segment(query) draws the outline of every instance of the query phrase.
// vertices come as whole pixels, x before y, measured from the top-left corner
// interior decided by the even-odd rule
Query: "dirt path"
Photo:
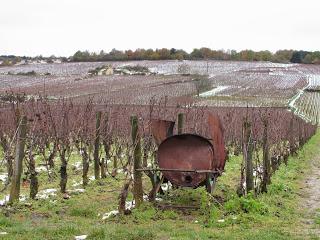
[[[319,238],[320,240],[320,222],[316,223],[316,219],[320,220],[320,154],[313,159],[312,164],[312,171],[310,175],[305,179],[302,196],[302,207],[306,213],[304,220],[303,218],[303,222],[307,228],[305,230],[310,234]]]

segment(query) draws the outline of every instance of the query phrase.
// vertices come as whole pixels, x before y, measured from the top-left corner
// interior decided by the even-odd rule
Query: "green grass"
[[[320,217],[315,218],[315,226],[307,226],[302,221],[306,213],[302,207],[300,194],[304,179],[311,167],[311,160],[314,156],[319,154],[320,133],[318,132],[305,146],[296,157],[290,157],[287,166],[282,165],[272,178],[272,182],[268,189],[268,193],[262,194],[256,198],[250,194],[245,197],[237,197],[236,190],[239,179],[239,171],[242,157],[231,157],[226,166],[226,172],[219,178],[214,198],[206,193],[204,188],[192,189],[178,189],[170,192],[162,197],[164,203],[196,206],[196,209],[186,209],[182,210],[172,209],[163,210],[147,202],[132,211],[129,215],[112,217],[106,220],[102,220],[103,214],[117,208],[119,192],[123,182],[110,177],[96,182],[91,182],[84,193],[73,195],[68,200],[64,200],[60,194],[49,199],[36,201],[26,200],[32,205],[27,207],[23,201],[11,207],[1,208],[0,219],[0,230],[9,233],[0,237],[2,239],[72,239],[78,235],[88,235],[88,239],[129,239],[133,240],[164,239],[311,239],[318,239],[305,231],[309,227],[320,227]],[[58,188],[58,178],[49,184],[45,172],[39,175],[40,181],[40,189],[51,188]],[[72,180],[80,181],[81,175],[69,166],[69,189],[74,189]],[[80,160],[79,156],[75,155],[70,159],[70,163]],[[145,178],[145,191],[147,192],[150,185]],[[21,192],[28,195],[28,187],[23,187]],[[128,198],[132,199],[131,193]],[[123,178],[120,174],[119,179]]]

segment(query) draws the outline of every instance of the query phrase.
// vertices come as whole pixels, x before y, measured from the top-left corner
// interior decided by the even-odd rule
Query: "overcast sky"
[[[45,55],[68,56],[79,50],[99,51],[102,49],[109,52],[113,47],[120,50],[142,48],[182,48],[190,52],[193,48],[208,47],[215,49],[233,49],[240,50],[244,49],[263,50],[293,49],[320,50],[320,0],[189,0],[27,0],[1,0],[0,9],[0,55],[6,54],[25,55]]]

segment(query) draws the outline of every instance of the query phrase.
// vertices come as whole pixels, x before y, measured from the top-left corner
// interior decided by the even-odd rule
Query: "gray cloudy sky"
[[[113,48],[121,49],[152,48],[182,48],[190,52],[193,48],[206,47],[217,49],[247,49],[262,50],[293,49],[320,50],[320,8],[319,0],[192,0],[97,0],[1,0],[0,9],[0,55],[6,54],[27,55],[46,55],[68,56],[79,50],[99,51],[103,49],[109,51]]]

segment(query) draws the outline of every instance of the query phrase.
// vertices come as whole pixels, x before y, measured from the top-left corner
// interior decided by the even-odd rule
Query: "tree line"
[[[159,49],[141,49],[120,51],[122,50],[112,49],[109,53],[102,50],[99,53],[86,51],[78,51],[69,57],[58,57],[54,56],[46,57],[41,56],[32,57],[9,55],[4,55],[0,56],[0,66],[10,66],[21,62],[22,61],[44,61],[48,63],[52,63],[56,60],[60,60],[62,62],[94,62],[101,61],[101,62],[110,61],[147,60],[215,60],[238,61],[268,61],[278,63],[293,63],[316,64],[320,64],[320,51],[315,51],[313,52],[301,50],[279,50],[274,53],[267,50],[263,51],[244,50],[240,51],[232,50],[213,50],[209,48],[196,48],[191,52],[189,53],[184,50],[172,48],[170,49],[163,48]]]
[[[157,50],[149,49],[126,50],[124,51],[113,49],[108,53],[102,50],[100,53],[85,51],[77,51],[74,55],[70,57],[70,61],[76,62],[99,61],[116,61],[139,60],[222,60],[245,61],[268,61],[280,63],[295,63],[316,64],[320,64],[320,51],[310,52],[306,51],[286,50],[280,50],[273,53],[267,50],[263,51],[244,50],[240,51],[232,50],[214,50],[207,48],[193,49],[193,51],[189,53],[181,49],[177,49],[173,48],[169,49],[166,48],[156,49]]]

